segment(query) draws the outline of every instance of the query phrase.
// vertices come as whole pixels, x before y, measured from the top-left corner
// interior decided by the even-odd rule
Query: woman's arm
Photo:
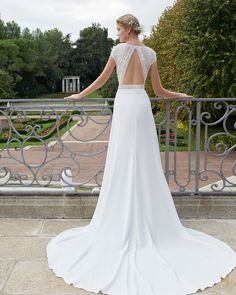
[[[98,89],[102,87],[107,81],[111,75],[116,64],[115,61],[111,55],[110,56],[104,68],[104,69],[98,78],[87,87],[81,92],[78,94],[74,94],[67,97],[64,97],[65,99],[70,98],[76,99],[80,99],[88,95]]]
[[[157,63],[155,61],[150,67],[149,71],[151,79],[152,86],[154,91],[157,96],[164,97],[182,98],[183,97],[193,97],[183,93],[182,93],[170,91],[166,89],[162,86],[158,69]]]

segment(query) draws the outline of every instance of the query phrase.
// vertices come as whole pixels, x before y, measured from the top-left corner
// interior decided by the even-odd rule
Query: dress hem
[[[178,295],[191,295],[197,293],[198,291],[202,291],[206,290],[206,289],[214,286],[221,282],[224,279],[236,268],[236,264],[233,264],[235,265],[229,267],[227,271],[222,274],[212,281],[206,284],[206,283],[201,287],[196,287],[192,290],[191,291],[187,291],[183,293],[175,294]],[[48,263],[49,268],[54,272],[56,276],[63,279],[67,284],[71,285],[76,288],[86,290],[84,291],[95,293],[93,294],[110,295],[116,295],[113,293],[102,293],[106,291],[100,290],[96,290],[88,289],[87,287],[77,284],[74,283],[64,278],[62,274],[61,274]]]

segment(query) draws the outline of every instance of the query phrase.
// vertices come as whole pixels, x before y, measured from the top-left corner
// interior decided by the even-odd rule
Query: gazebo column
[[[69,81],[66,77],[66,92],[69,92]]]
[[[80,80],[81,79],[77,78],[77,92],[80,92]]]
[[[62,82],[62,92],[65,92],[65,79],[63,77]]]
[[[73,90],[71,91],[76,92],[76,79],[73,77],[72,81],[73,85]]]
[[[80,92],[80,76],[66,76],[62,78],[62,92]]]

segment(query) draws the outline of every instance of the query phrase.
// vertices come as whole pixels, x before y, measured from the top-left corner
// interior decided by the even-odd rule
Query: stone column
[[[78,77],[77,82],[77,92],[80,92],[80,79]]]
[[[63,77],[62,82],[62,92],[65,92],[65,82],[64,84],[65,81]]]
[[[76,78],[73,77],[72,80],[73,86],[73,90],[71,91],[76,92]]]
[[[69,91],[69,86],[68,88],[69,84],[68,86],[69,83],[67,82],[69,82],[67,78],[66,79],[66,92],[69,92],[68,89]]]
[[[69,91],[72,92],[73,90],[73,80],[72,82],[70,78],[69,81]]]

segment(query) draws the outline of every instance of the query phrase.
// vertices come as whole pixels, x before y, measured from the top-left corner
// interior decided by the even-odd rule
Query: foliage
[[[186,90],[183,86],[179,81],[182,74],[182,70],[177,63],[178,48],[177,47],[180,38],[181,32],[179,28],[181,24],[183,15],[184,14],[183,1],[178,1],[172,6],[167,7],[159,19],[157,25],[152,27],[152,30],[149,38],[146,38],[144,41],[147,46],[149,46],[155,50],[157,55],[157,63],[163,87],[164,87],[173,91],[186,92]],[[150,95],[155,96],[155,94],[152,89],[149,80],[147,83],[147,88],[149,91]]]
[[[13,90],[14,86],[14,83],[12,77],[6,72],[0,69],[0,98],[4,99],[13,98],[15,94]]]
[[[209,0],[205,1],[195,0],[184,1],[184,15],[181,28],[183,32],[179,47],[178,63],[182,65],[184,74],[180,82],[196,97],[236,97],[236,62],[235,47],[236,7],[236,2],[227,0]]]
[[[5,24],[0,18],[0,39],[10,39],[19,38],[21,34],[21,30],[18,24],[15,22],[14,21],[8,22]]]
[[[70,33],[65,36],[57,28],[43,32],[38,28],[32,32],[27,28],[22,30],[14,21],[5,23],[0,19],[0,69],[8,74],[13,80],[13,89],[17,97],[28,97],[37,96],[44,93],[55,93],[61,91],[61,81],[64,76],[73,75],[79,75],[82,89],[89,85],[102,71],[109,56],[113,40],[108,37],[107,29],[100,27],[100,24],[92,24],[92,26],[84,29],[80,32],[80,37],[74,44],[70,39]]]
[[[157,59],[157,65],[159,73],[160,73],[161,83],[163,87],[169,90],[177,92],[182,92],[192,94],[188,88],[181,82],[181,78],[183,75],[183,70],[181,64],[178,64],[179,47],[179,41],[182,37],[181,25],[183,20],[184,12],[184,0],[180,0],[175,2],[173,6],[168,6],[163,13],[159,19],[157,24],[153,27],[149,38],[145,38],[144,43],[152,48],[156,51]],[[153,103],[153,109],[155,113],[159,111],[163,112],[165,109],[165,101],[161,102]],[[147,78],[146,84],[146,88],[149,96],[154,97],[156,96],[153,90],[151,83],[150,77]],[[173,101],[171,103],[172,113],[180,103]],[[185,120],[185,117],[182,118]]]
[[[92,26],[84,29],[80,31],[80,38],[74,43],[74,47],[71,54],[71,58],[73,62],[71,64],[70,74],[80,75],[81,79],[81,84],[86,87],[98,77],[102,71],[105,65],[110,54],[111,48],[113,44],[113,40],[108,37],[108,33],[106,28],[101,28],[100,24],[92,23]]]
[[[114,98],[117,90],[118,84],[117,75],[116,71],[113,71],[112,75],[111,73],[111,76],[104,86],[102,87],[100,91],[102,96],[105,97],[110,98]]]
[[[157,54],[157,62],[163,86],[168,89],[179,92],[184,92],[195,97],[204,97],[208,98],[219,97],[236,97],[236,60],[235,49],[236,3],[228,0],[208,0],[204,1],[198,0],[177,0],[172,7],[168,7],[161,16],[157,25],[153,27],[150,37],[145,40],[145,43],[154,49]],[[202,105],[202,111],[208,110],[214,120],[221,116],[221,110],[214,108],[213,103],[204,102]],[[154,95],[149,79],[147,82],[147,88],[150,95]],[[164,110],[164,104],[158,103],[158,109]],[[173,110],[178,106],[172,102]],[[195,109],[193,109],[193,116],[195,116]],[[186,119],[183,115],[182,120]]]
[[[111,74],[111,76],[106,84],[101,88],[100,92],[102,96],[102,97],[107,98],[115,98],[115,96],[118,86],[118,80],[116,70]],[[114,104],[114,99],[113,101],[109,100],[107,100],[108,105],[113,106]],[[111,108],[112,113],[113,112],[113,108]]]

